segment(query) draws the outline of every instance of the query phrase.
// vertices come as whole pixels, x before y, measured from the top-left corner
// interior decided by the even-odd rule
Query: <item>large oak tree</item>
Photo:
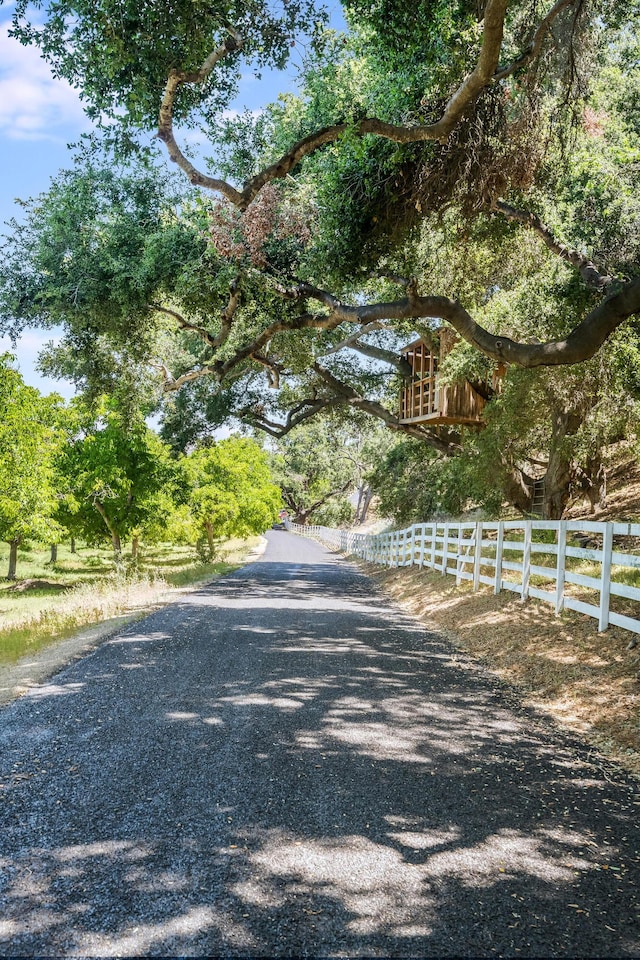
[[[566,365],[587,360],[640,310],[638,179],[638,5],[606,0],[418,2],[344,0],[347,33],[330,32],[312,1],[283,2],[279,12],[259,0],[214,3],[53,0],[42,19],[32,19],[25,0],[14,9],[14,33],[25,42],[36,42],[58,73],[79,87],[92,117],[101,120],[115,158],[133,158],[148,135],[155,134],[194,192],[170,196],[155,168],[137,163],[120,177],[86,152],[78,170],[61,178],[14,232],[0,276],[4,317],[12,324],[64,322],[68,341],[48,362],[86,377],[136,378],[150,360],[169,394],[182,393],[175,407],[221,409],[278,436],[319,412],[357,408],[448,453],[459,448],[459,435],[398,422],[389,377],[407,375],[397,351],[403,339],[444,321],[484,357],[523,367]],[[287,95],[258,115],[227,116],[243,66],[283,66],[292,48],[305,50],[297,96]],[[546,285],[552,309],[536,329],[499,308],[510,289],[520,289],[533,275]],[[214,159],[195,159],[187,138],[190,124],[207,131]],[[484,242],[494,253],[481,263],[468,252]]]

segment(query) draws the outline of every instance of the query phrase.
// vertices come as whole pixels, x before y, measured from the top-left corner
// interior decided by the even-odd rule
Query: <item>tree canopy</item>
[[[8,579],[15,579],[18,547],[30,538],[53,542],[61,530],[54,517],[57,501],[52,464],[58,449],[58,436],[57,425],[60,397],[42,397],[36,389],[26,385],[13,365],[13,358],[9,353],[0,356],[0,538],[11,546]]]
[[[96,412],[76,408],[68,418],[68,436],[57,460],[57,470],[60,480],[60,494],[63,499],[62,517],[70,530],[92,542],[110,538],[116,557],[120,554],[124,538],[138,538],[149,526],[162,526],[162,519],[168,517],[174,500],[175,469],[170,459],[170,450],[139,416],[132,421],[125,420],[121,412],[104,405]]]
[[[167,397],[179,394],[169,413],[185,438],[194,412],[206,408],[208,421],[234,416],[278,437],[315,414],[357,409],[446,453],[460,448],[460,432],[399,423],[395,397],[406,368],[398,354],[404,340],[449,324],[473,350],[458,353],[458,376],[490,359],[523,368],[584,364],[607,343],[623,344],[635,370],[640,303],[640,130],[637,107],[640,86],[639,4],[607,0],[493,0],[451,3],[427,0],[408,6],[398,0],[344,0],[345,31],[330,29],[319,4],[290,0],[277,9],[258,0],[208,3],[56,0],[35,16],[26,0],[14,5],[13,32],[25,43],[36,43],[57,72],[79,88],[91,115],[103,124],[103,155],[95,145],[80,150],[77,168],[58,177],[47,195],[27,205],[24,223],[14,225],[0,273],[0,312],[8,329],[63,323],[67,339],[43,361],[53,370],[71,372],[81,381],[138,385],[153,374]],[[282,67],[292,49],[303,51],[297,94],[285,94],[257,115],[229,111],[241,68]],[[163,174],[140,148],[155,133],[183,178]],[[212,156],[197,159],[187,141],[190,124],[206,132]]]
[[[273,483],[266,454],[255,441],[245,437],[232,436],[209,446],[196,449],[185,458],[183,465],[189,487],[188,501],[196,524],[206,535],[210,554],[214,556],[216,543],[235,536],[243,537],[263,533],[275,519],[281,503],[280,489]]]

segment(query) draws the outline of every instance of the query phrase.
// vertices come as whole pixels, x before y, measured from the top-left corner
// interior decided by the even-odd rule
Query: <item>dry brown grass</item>
[[[551,716],[562,726],[577,732],[640,777],[640,648],[627,650],[631,635],[617,627],[599,634],[595,619],[571,612],[556,618],[548,605],[532,599],[523,604],[514,594],[495,595],[485,586],[475,595],[469,582],[456,586],[452,578],[417,568],[384,569],[364,563],[367,572],[387,594],[427,625],[436,626],[457,646],[471,654],[502,679],[517,688],[524,701]]]

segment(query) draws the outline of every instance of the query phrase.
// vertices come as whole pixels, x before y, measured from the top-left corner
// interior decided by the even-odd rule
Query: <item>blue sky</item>
[[[7,35],[11,10],[0,6],[0,220],[2,224],[19,211],[14,204],[17,197],[24,199],[42,192],[58,169],[69,163],[66,145],[88,127],[77,94],[65,82],[55,80],[35,49],[23,47]],[[52,381],[44,381],[35,372],[34,367],[38,350],[51,335],[29,330],[21,339],[17,351],[20,368],[26,380],[45,392],[55,390],[71,396],[72,387]],[[12,349],[7,338],[0,338],[0,350]]]
[[[64,81],[55,79],[35,48],[22,46],[8,35],[12,3],[7,1],[0,9],[0,225],[20,212],[15,203],[16,198],[27,199],[46,190],[52,177],[62,168],[71,165],[67,144],[76,140],[81,133],[89,129],[78,94]],[[52,338],[52,332],[32,330],[23,334],[16,351],[20,369],[26,381],[44,392],[55,391],[67,396],[74,394],[71,385],[42,378],[35,369],[37,355],[43,344]],[[260,82],[248,71],[243,77],[238,100],[233,106],[255,110],[277,97],[278,92],[293,88],[294,76],[280,77],[266,72]],[[0,337],[0,351],[13,349],[7,338]],[[331,4],[334,8],[331,17],[341,22],[338,4]],[[1,227],[0,232],[5,234],[7,227]]]

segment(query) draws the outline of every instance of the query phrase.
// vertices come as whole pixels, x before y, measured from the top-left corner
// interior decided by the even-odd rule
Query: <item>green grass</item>
[[[153,607],[170,589],[189,586],[221,576],[238,567],[258,538],[245,541],[235,540],[224,544],[217,562],[204,563],[197,558],[193,548],[168,545],[155,546],[144,551],[136,567],[115,573],[111,551],[78,546],[75,555],[65,545],[59,548],[59,560],[53,567],[48,563],[49,550],[32,549],[21,551],[18,563],[18,582],[29,579],[42,579],[69,587],[63,592],[54,588],[17,593],[11,590],[12,583],[0,580],[0,664],[11,663],[87,626]],[[0,572],[4,563],[8,567],[8,550],[5,545],[0,551]]]

